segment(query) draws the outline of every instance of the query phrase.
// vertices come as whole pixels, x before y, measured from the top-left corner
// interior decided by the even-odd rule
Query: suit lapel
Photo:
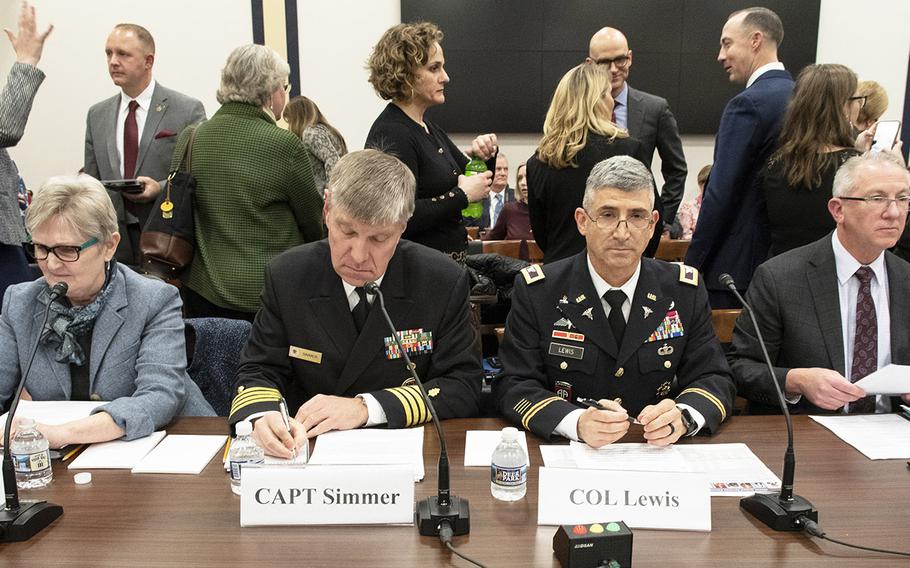
[[[317,325],[322,327],[324,335],[330,339],[341,358],[347,358],[353,347],[356,336],[356,331],[344,291],[341,280],[335,272],[329,269],[317,272],[316,280],[316,294],[307,299],[316,317],[316,321],[311,323],[305,321],[304,325]],[[322,266],[331,266],[327,243],[323,252]]]
[[[137,161],[135,171],[139,172],[145,158],[148,153],[149,146],[158,130],[160,123],[167,111],[167,96],[163,93],[163,89],[160,84],[156,84],[151,101],[150,107],[147,112],[142,136],[139,145]]]
[[[117,145],[117,139],[119,111],[121,100],[121,95],[119,94],[110,99],[106,114],[109,118],[110,122],[110,136],[107,137],[107,155],[111,170],[114,174],[115,179],[122,177],[123,173],[121,168],[120,159],[120,155]]]
[[[641,346],[662,322],[673,302],[672,298],[664,297],[661,288],[650,263],[643,259],[638,283],[631,304],[631,309],[616,365],[622,366]]]
[[[907,303],[905,294],[910,284],[910,272],[901,260],[886,252],[885,260],[888,278],[889,296],[891,359],[894,364],[910,364],[910,348],[910,328],[906,325],[910,315],[910,308]]]
[[[639,137],[643,125],[644,117],[644,112],[638,92],[629,87],[627,95],[627,130],[631,133],[633,137]]]
[[[125,283],[123,275],[115,267],[114,281],[109,284],[112,288],[106,306],[102,309],[93,328],[90,361],[90,392],[95,392],[95,380],[99,369],[124,321],[120,311],[126,307],[128,303],[125,291]]]
[[[342,370],[337,381],[335,390],[336,394],[343,394],[352,386],[368,367],[385,357],[385,347],[381,338],[392,336],[380,307],[378,298],[374,298],[371,308],[360,335],[356,337],[346,364]],[[405,269],[400,246],[390,261],[382,281],[381,288],[385,301],[386,308],[393,322],[397,326],[402,322],[407,321],[409,313],[413,305],[413,300],[405,293]],[[408,376],[402,357],[402,377]],[[348,315],[351,325],[353,330],[352,317]]]
[[[64,394],[66,399],[69,400],[71,393],[71,380],[69,372],[69,368],[67,364],[57,362],[54,357],[55,353],[55,349],[45,345],[38,347],[38,353],[35,358],[43,361],[45,366],[51,370],[61,390]],[[39,302],[35,302],[35,312],[33,317],[34,323],[34,329],[38,331],[35,335],[35,339],[39,338],[43,330],[41,327],[44,315],[45,305]],[[39,364],[34,368],[34,372],[39,373],[42,365]],[[19,370],[24,373],[25,369]]]
[[[845,360],[838,288],[838,283],[833,250],[830,240],[824,240],[817,249],[817,254],[812,255],[807,273],[808,287],[813,300],[821,334],[830,360],[831,367],[843,375],[845,374]]]
[[[571,323],[573,327],[578,328],[588,338],[604,351],[615,359],[619,350],[617,343],[610,330],[602,304],[591,279],[588,268],[586,250],[575,256],[569,288],[565,295],[566,302],[559,301],[557,308]]]

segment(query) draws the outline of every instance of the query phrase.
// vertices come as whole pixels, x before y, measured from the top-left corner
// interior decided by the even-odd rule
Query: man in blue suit
[[[775,148],[785,110],[793,88],[793,79],[778,59],[777,51],[784,35],[782,23],[775,13],[765,8],[755,7],[732,13],[722,31],[718,59],[732,82],[745,83],[746,89],[729,101],[722,116],[715,142],[714,165],[706,187],[697,226],[686,257],[686,264],[702,270],[712,308],[737,307],[736,299],[717,280],[719,275],[726,272],[732,275],[740,291],[745,292],[755,268],[766,259],[769,245],[764,196],[755,182],[758,174]]]
[[[515,201],[514,189],[508,186],[509,164],[507,157],[503,152],[498,152],[496,159],[496,166],[489,196],[482,201],[483,209],[481,218],[464,218],[465,226],[477,226],[483,229],[490,229],[494,227],[505,204]]]

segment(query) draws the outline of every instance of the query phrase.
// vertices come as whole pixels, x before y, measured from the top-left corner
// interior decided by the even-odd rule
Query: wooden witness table
[[[30,541],[0,545],[0,566],[230,566],[259,563],[274,566],[469,566],[443,548],[436,538],[419,536],[416,527],[347,526],[239,528],[239,498],[232,494],[219,454],[199,476],[132,474],[128,471],[96,470],[90,486],[75,486],[72,472],[55,461],[53,484],[43,491],[22,491],[22,499],[45,498],[63,506],[65,515]],[[831,537],[872,547],[910,549],[910,474],[904,460],[871,461],[804,416],[794,418],[797,453],[797,491],[819,509],[820,525]],[[889,567],[910,565],[906,558],[857,551],[792,533],[774,533],[741,511],[735,497],[712,497],[712,533],[634,530],[633,562],[636,567],[727,566],[874,566]],[[505,425],[499,419],[464,419],[444,422],[450,451],[452,492],[471,501],[471,533],[453,541],[460,551],[489,566],[558,566],[551,549],[555,527],[536,525],[537,488],[540,438],[528,435],[531,465],[527,498],[515,503],[496,502],[490,495],[488,468],[463,468],[465,430],[498,429]],[[745,442],[775,473],[781,471],[786,431],[782,417],[749,416],[732,418],[715,437],[696,437],[698,443]],[[435,493],[438,446],[431,424],[425,428],[426,479],[417,486],[418,499]],[[167,430],[171,433],[225,433],[224,418],[181,418]],[[634,426],[626,441],[639,441],[641,427]]]

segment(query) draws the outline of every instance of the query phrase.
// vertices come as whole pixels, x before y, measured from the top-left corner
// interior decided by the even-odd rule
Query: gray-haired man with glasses
[[[502,414],[541,436],[559,435],[599,447],[624,437],[633,418],[642,424],[646,441],[664,446],[702,430],[714,432],[730,412],[735,394],[732,376],[712,327],[707,293],[694,268],[641,257],[654,230],[653,194],[649,169],[629,156],[617,156],[596,164],[587,180],[583,205],[574,212],[578,230],[585,238],[588,248],[577,255],[548,265],[527,267],[517,279],[500,355],[505,375],[496,388]],[[594,399],[585,403],[586,409],[578,405],[579,399]]]
[[[897,411],[900,397],[870,396],[854,383],[887,364],[910,364],[910,298],[906,295],[910,280],[910,265],[886,250],[894,246],[905,227],[910,199],[910,175],[899,155],[887,152],[852,157],[837,171],[828,207],[837,227],[829,236],[771,259],[757,269],[746,298],[754,307],[775,371],[775,377],[784,388],[792,408],[798,412],[834,411],[848,413]],[[776,396],[750,322],[740,317],[736,324],[730,358],[739,391],[753,405],[777,405]],[[903,401],[910,402],[910,394],[903,394]]]

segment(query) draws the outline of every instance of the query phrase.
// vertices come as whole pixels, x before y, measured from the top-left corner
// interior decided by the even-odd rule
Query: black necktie
[[[364,287],[356,287],[355,291],[359,297],[359,301],[356,306],[352,309],[352,314],[356,330],[359,335],[368,316],[370,305],[367,299],[366,293]]]
[[[626,323],[622,310],[622,306],[628,296],[621,290],[615,289],[606,292],[603,297],[611,308],[608,317],[608,322],[615,338],[618,347],[621,345]]]
[[[871,292],[871,282],[874,272],[867,266],[862,266],[854,273],[860,283],[857,298],[852,367],[850,380],[854,383],[875,371],[878,363],[877,354],[877,319],[874,303]],[[875,396],[868,396],[849,404],[849,413],[869,413],[875,411]]]

